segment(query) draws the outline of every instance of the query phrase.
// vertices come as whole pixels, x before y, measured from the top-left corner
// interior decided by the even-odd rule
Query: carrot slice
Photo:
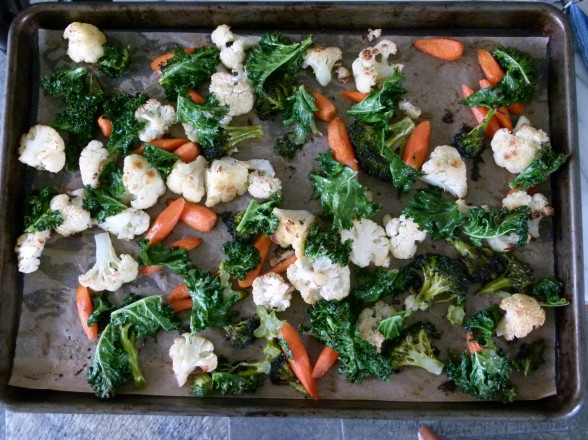
[[[490,52],[482,49],[478,50],[478,60],[486,78],[490,83],[492,85],[499,83],[502,79],[504,75],[504,71],[497,61]]]
[[[194,103],[201,104],[205,102],[205,100],[197,91],[192,88],[187,88],[187,93],[190,98]]]
[[[464,49],[464,45],[459,41],[451,39],[441,38],[432,38],[430,39],[420,39],[415,41],[414,44],[415,48],[427,54],[444,60],[451,61],[457,60],[462,56]]]
[[[315,98],[315,105],[319,109],[313,113],[317,118],[323,121],[329,122],[335,118],[336,114],[336,109],[333,103],[324,95],[317,91],[313,91],[313,95]]]
[[[187,225],[200,232],[209,232],[215,227],[218,217],[215,211],[209,208],[196,203],[186,201],[180,219]]]
[[[93,310],[93,304],[90,295],[89,289],[85,286],[79,285],[76,289],[76,306],[83,330],[89,340],[96,340],[98,333],[98,324],[94,323],[92,326],[88,326],[88,320]]]
[[[470,354],[474,354],[475,353],[483,350],[483,347],[481,347],[477,340],[474,339],[471,331],[467,331],[466,341],[468,350]]]
[[[327,346],[322,350],[315,364],[314,368],[312,372],[312,376],[314,379],[318,379],[322,378],[335,363],[337,360],[339,355],[336,351]]]
[[[333,151],[333,156],[335,160],[349,167],[354,171],[358,171],[359,167],[346,124],[340,117],[336,117],[328,123],[328,141],[330,149]]]
[[[369,94],[367,93],[356,91],[344,91],[340,93],[340,96],[344,98],[353,102],[358,103],[364,100]]]
[[[252,286],[254,280],[258,277],[265,262],[269,254],[269,251],[272,243],[270,238],[262,234],[255,240],[253,245],[259,252],[261,260],[257,267],[247,273],[247,275],[244,280],[239,280],[238,283],[239,287],[243,288],[247,288]]]
[[[167,151],[172,151],[180,147],[185,144],[191,142],[187,139],[181,138],[162,138],[160,139],[156,139],[149,142],[148,143],[157,147],[163,149]]]
[[[183,198],[179,198],[168,205],[159,215],[151,226],[145,236],[149,243],[150,244],[155,244],[164,240],[169,234],[180,218],[184,209],[186,202]]]
[[[195,160],[200,154],[200,148],[196,143],[192,142],[188,142],[173,151],[173,154],[179,156],[181,160],[185,163],[189,163]]]
[[[170,303],[170,305],[176,314],[183,311],[192,309],[193,304],[193,300],[190,298],[186,298],[188,299],[183,299],[176,301]]]
[[[167,301],[170,303],[175,302],[180,300],[184,300],[190,298],[190,294],[189,292],[186,284],[181,284],[175,288],[169,293],[167,297]]]
[[[268,270],[266,273],[270,273],[281,274],[285,273],[289,267],[297,261],[297,256],[293,255],[280,262],[275,266]]]
[[[303,386],[313,399],[318,399],[318,388],[317,381],[312,376],[312,369],[308,353],[299,335],[292,325],[286,322],[279,330],[280,337],[287,344],[288,352],[283,346],[282,348],[292,369],[292,370]]]
[[[166,53],[159,56],[153,60],[150,64],[151,69],[158,72],[161,72],[161,65],[165,66],[169,60],[175,56],[171,53]],[[189,54],[193,53],[196,49],[197,48],[186,48],[185,47],[184,52]]]
[[[167,246],[169,248],[176,247],[185,250],[189,251],[197,247],[202,243],[202,239],[198,237],[186,237],[181,239],[174,242]],[[142,275],[149,275],[158,271],[165,267],[161,265],[157,265],[155,266],[144,266],[138,271]]]
[[[423,121],[417,125],[411,134],[405,146],[402,159],[405,164],[417,170],[421,168],[426,159],[429,149],[431,126],[430,121]]]
[[[488,108],[484,107],[469,107],[476,120],[478,124],[482,122],[488,111]],[[492,119],[486,128],[486,134],[491,138],[493,138],[494,134],[500,129],[500,125],[496,119],[492,118]],[[465,99],[466,98],[475,92],[468,86],[462,84],[462,93]]]
[[[497,108],[495,114],[496,115],[492,118],[497,120],[499,124],[502,128],[506,128],[512,130],[513,126],[511,117],[507,108],[503,106]],[[485,79],[479,80],[480,88],[482,89],[486,88],[491,87],[491,82]]]
[[[524,113],[526,109],[526,105],[524,103],[518,102],[520,103],[516,103],[508,105],[507,107],[510,113],[517,115],[520,115]]]
[[[108,119],[106,119],[105,115],[102,115],[98,118],[97,123],[98,125],[102,134],[106,137],[110,137],[111,136],[113,131],[113,127],[112,122]]]

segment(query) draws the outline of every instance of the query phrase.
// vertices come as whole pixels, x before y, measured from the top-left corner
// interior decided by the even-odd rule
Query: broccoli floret
[[[435,254],[422,254],[413,261],[412,266],[423,271],[423,283],[419,292],[411,291],[411,295],[405,299],[406,308],[413,311],[420,310],[425,310],[434,302],[442,301],[447,302],[455,301],[458,305],[464,302],[468,287],[467,276],[460,262],[443,255]]]
[[[31,192],[27,197],[24,204],[24,224],[25,232],[52,230],[59,226],[63,223],[63,217],[59,211],[50,209],[50,203],[53,197],[59,193],[51,187],[46,187],[41,190]]]
[[[471,339],[477,341],[480,346],[489,348],[494,347],[493,338],[498,323],[504,315],[504,312],[500,309],[498,305],[495,304],[490,307],[475,313],[469,318],[466,320],[465,327],[471,334]]]
[[[249,271],[255,268],[261,261],[261,257],[257,248],[243,241],[232,241],[223,244],[222,249],[223,252],[228,258],[221,263],[222,268],[225,272],[239,280],[243,280]]]
[[[291,130],[286,132],[283,136],[277,139],[274,148],[274,153],[291,161],[296,155],[304,146],[305,139],[299,139],[298,134],[295,130]]]
[[[384,297],[391,296],[397,296],[403,293],[410,288],[416,289],[419,288],[420,280],[417,275],[406,267],[398,269],[390,269],[378,267],[373,270],[356,267],[355,272],[356,286],[351,293],[353,297],[365,303],[374,302]]]
[[[479,156],[482,151],[486,137],[485,131],[489,123],[496,113],[496,109],[490,109],[482,121],[472,129],[471,127],[464,125],[459,133],[455,135],[452,141],[452,145],[455,146],[461,155],[468,158],[474,158]]]
[[[417,322],[401,332],[400,336],[390,351],[390,362],[393,369],[398,369],[404,366],[413,366],[423,368],[435,375],[439,375],[443,369],[443,364],[435,355],[435,349],[432,345],[431,340],[435,330],[434,325],[429,322]]]
[[[505,264],[505,269],[500,276],[491,281],[482,287],[479,291],[479,293],[494,293],[505,290],[511,290],[517,293],[526,293],[528,292],[533,281],[533,269],[527,264],[519,260],[514,255],[507,254],[503,256]]]
[[[275,385],[289,385],[293,387],[302,394],[306,395],[308,394],[293,372],[287,360],[286,355],[282,353],[271,362],[270,375],[271,383]]]
[[[121,47],[115,44],[107,42],[103,47],[104,49],[104,55],[98,62],[99,69],[111,77],[115,78],[123,76],[130,62],[130,47]]]
[[[260,318],[254,315],[238,322],[224,327],[227,337],[227,339],[231,345],[240,348],[244,348],[252,344],[256,338],[253,332],[260,326]]]
[[[473,246],[461,240],[450,240],[451,243],[460,254],[460,258],[464,265],[471,281],[476,282],[486,282],[495,278],[503,272],[504,268],[504,261],[501,254],[494,252],[491,248]]]
[[[529,344],[525,343],[521,344],[519,351],[513,360],[513,367],[518,371],[522,373],[526,376],[529,376],[545,363],[544,355],[546,348],[546,344],[545,340],[541,338]]]
[[[448,377],[463,393],[468,394],[483,400],[500,399],[505,402],[513,401],[518,391],[518,387],[509,380],[512,370],[508,357],[504,355],[497,349],[483,349],[472,354],[464,351],[459,355],[452,353],[449,360],[444,366]]]
[[[555,279],[545,278],[536,283],[531,290],[531,295],[539,302],[542,307],[555,307],[566,306],[570,304],[570,302],[567,298],[561,297],[561,295],[563,288],[563,283]]]
[[[203,373],[195,376],[194,377],[191,393],[194,397],[208,397],[213,393],[214,389],[214,384],[212,380],[211,374],[207,373]]]
[[[265,359],[252,363],[220,364],[212,374],[212,380],[214,385],[214,389],[224,395],[241,396],[246,393],[253,393],[263,384],[270,371],[270,362]]]
[[[317,258],[325,256],[335,263],[345,266],[349,264],[349,256],[351,252],[353,241],[350,239],[343,242],[337,239],[333,239],[335,232],[329,228],[315,224],[311,227],[308,235],[305,241],[305,255],[312,258]]]

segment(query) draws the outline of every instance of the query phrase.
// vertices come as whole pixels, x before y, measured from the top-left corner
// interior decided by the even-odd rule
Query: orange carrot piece
[[[172,151],[180,147],[185,144],[191,142],[187,139],[181,138],[162,138],[158,139],[152,140],[148,143],[164,150],[168,151]]]
[[[76,304],[78,315],[82,325],[83,330],[89,340],[96,340],[98,333],[98,324],[94,323],[92,326],[88,326],[88,320],[93,310],[93,304],[90,295],[89,289],[85,286],[79,285],[76,289]]]
[[[134,150],[133,150],[132,154],[142,155],[142,153],[145,147],[145,145],[142,145],[140,146]]]
[[[175,288],[168,294],[167,299],[168,303],[171,303],[176,302],[180,300],[184,300],[190,298],[190,294],[186,285],[187,284],[181,284]]]
[[[98,118],[97,123],[98,125],[102,134],[106,137],[110,137],[111,136],[113,131],[113,127],[112,122],[108,119],[106,119],[105,115],[102,115]]]
[[[286,342],[289,349],[287,353],[283,346],[282,348],[292,369],[292,370],[303,386],[313,399],[318,400],[318,387],[316,379],[312,377],[312,368],[307,351],[299,335],[292,325],[286,322],[280,329],[279,333],[281,339]]]
[[[155,58],[150,64],[151,69],[158,72],[161,72],[161,65],[165,66],[167,63],[169,59],[173,58],[173,54],[171,53],[165,53]]]
[[[176,247],[184,250],[189,251],[197,247],[202,243],[202,239],[198,237],[186,237],[181,239],[174,242],[167,246],[169,248]],[[157,265],[155,266],[144,266],[138,271],[142,275],[149,275],[158,271],[165,267],[161,265]]]
[[[405,146],[402,159],[405,164],[417,170],[420,169],[425,161],[429,151],[430,136],[431,130],[431,125],[429,121],[423,121],[417,125],[411,134]]]
[[[209,232],[215,227],[218,217],[215,211],[209,208],[196,203],[186,201],[185,205],[180,218],[182,222],[200,232]]]
[[[145,238],[148,240],[149,244],[155,244],[164,240],[169,234],[180,218],[184,209],[186,202],[184,198],[178,198],[167,206],[159,215],[146,233]]]
[[[482,348],[479,343],[473,337],[473,335],[471,331],[467,331],[466,341],[467,347],[470,354],[474,354],[475,353],[483,350],[483,346]]]
[[[297,256],[293,255],[280,262],[275,266],[269,269],[266,273],[270,273],[281,274],[285,273],[289,267],[297,261]]]
[[[339,355],[336,351],[327,346],[322,350],[316,362],[312,372],[312,377],[317,380],[323,377],[334,364],[337,360]]]
[[[433,38],[429,39],[419,39],[414,42],[415,48],[427,54],[444,60],[451,61],[457,60],[462,56],[464,49],[464,45],[459,41],[451,39],[441,38]]]
[[[328,122],[334,119],[336,115],[336,109],[334,105],[326,96],[315,90],[312,95],[315,97],[315,105],[319,109],[313,113],[320,120]]]
[[[348,90],[350,91],[344,91],[340,93],[340,96],[344,98],[353,102],[358,103],[364,100],[369,94],[367,93],[356,91]]]
[[[197,91],[192,88],[188,88],[187,91],[188,95],[192,101],[193,102],[199,104],[201,104],[205,102],[205,100]]]
[[[486,78],[492,86],[493,85],[499,83],[502,79],[504,75],[504,71],[497,61],[490,52],[482,49],[478,50],[478,60]]]
[[[497,108],[495,114],[496,115],[492,118],[497,120],[501,128],[506,128],[512,130],[513,126],[508,109],[503,106]],[[491,87],[491,83],[487,79],[483,79],[479,81],[480,87],[482,89],[486,88]]]
[[[176,301],[170,303],[170,305],[174,311],[176,313],[183,312],[181,311],[191,310],[193,305],[193,300],[190,298],[186,298],[188,299],[183,299]]]
[[[189,163],[195,160],[200,154],[200,148],[196,143],[192,142],[188,142],[173,151],[173,154],[179,156],[181,160],[185,163]]]
[[[328,125],[328,141],[330,149],[333,151],[333,156],[335,160],[349,167],[354,171],[358,171],[359,167],[346,124],[340,117],[335,117]]]
[[[238,280],[239,287],[243,288],[247,288],[252,286],[253,282],[260,274],[263,266],[269,254],[269,251],[272,243],[270,238],[262,234],[261,233],[255,241],[253,245],[259,252],[261,260],[257,267],[248,272],[244,280]]]
[[[470,107],[470,109],[475,118],[478,123],[482,122],[488,111],[488,108],[484,107]],[[498,122],[494,117],[492,119],[486,128],[486,134],[491,138],[493,138],[494,134],[501,128]],[[464,98],[466,98],[475,92],[468,86],[462,84],[462,93]]]
[[[155,266],[142,266],[139,270],[139,274],[143,276],[147,276],[156,272],[157,272],[163,268],[165,266],[157,265]]]
[[[506,107],[508,108],[509,112],[516,115],[520,115],[524,113],[527,106],[523,103],[519,102],[519,103],[510,104],[510,105]]]

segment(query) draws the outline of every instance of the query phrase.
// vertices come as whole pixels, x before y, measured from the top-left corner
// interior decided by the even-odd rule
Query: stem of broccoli
[[[508,278],[502,276],[488,283],[480,289],[479,293],[492,293],[500,291],[506,288],[511,287],[511,283]]]
[[[241,142],[249,139],[262,137],[264,134],[260,125],[256,125],[252,126],[238,126],[234,127],[230,126],[225,128],[226,133],[228,136],[227,147],[227,151],[233,150],[237,144]]]

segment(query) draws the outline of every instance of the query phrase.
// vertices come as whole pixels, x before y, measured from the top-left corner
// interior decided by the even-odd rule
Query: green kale
[[[80,67],[71,70],[60,70],[52,74],[47,75],[41,78],[41,87],[45,93],[51,96],[58,97],[62,97],[67,100],[75,100],[79,96],[87,92],[89,70]]]
[[[215,47],[202,47],[198,48],[192,53],[187,53],[179,47],[175,47],[172,51],[173,57],[167,60],[165,65],[160,66],[162,71],[159,81],[169,99],[175,99],[180,93],[184,93],[189,88],[195,88],[210,79],[220,61],[219,52]]]
[[[208,373],[201,373],[194,376],[193,387],[192,385],[191,394],[195,397],[207,397],[211,395],[214,391],[214,384],[211,375]]]
[[[256,90],[255,102],[254,106],[257,112],[258,116],[261,120],[266,120],[270,118],[274,115],[284,110],[287,98],[295,93],[299,85],[298,81],[290,74],[284,73],[270,76],[265,82],[262,88]]]
[[[34,191],[29,194],[25,200],[24,205],[24,227],[26,232],[53,230],[64,222],[60,211],[50,209],[50,201],[59,193],[51,187],[46,187],[39,191]]]
[[[158,170],[161,176],[165,179],[169,176],[175,163],[179,160],[179,156],[147,143],[142,152],[142,156],[147,160],[150,166]]]
[[[148,239],[139,240],[139,253],[138,258],[140,263],[144,266],[164,266],[174,273],[183,276],[193,267],[188,255],[188,251],[175,247],[166,247],[161,243],[151,244],[150,246]]]
[[[259,317],[254,315],[233,324],[230,324],[224,327],[227,337],[227,339],[232,346],[239,348],[245,348],[251,345],[255,341],[256,337],[254,334],[255,330],[259,327],[260,323]]]
[[[132,95],[126,92],[123,92],[119,94],[111,97],[104,102],[104,117],[112,122],[113,130],[106,144],[106,148],[111,155],[115,155],[122,154],[126,156],[131,153],[133,144],[139,133],[146,123],[143,121],[138,121],[134,116],[137,109],[149,99],[148,95],[144,93],[139,93]]]
[[[91,213],[92,217],[100,223],[104,222],[106,218],[117,214],[128,208],[124,202],[126,191],[122,179],[122,170],[118,168],[115,161],[109,161],[103,168],[99,177],[99,182],[97,187],[93,188],[89,186],[86,187],[85,196],[83,202],[83,208]]]
[[[532,268],[528,264],[521,261],[512,255],[508,254],[504,254],[505,270],[496,278],[489,282],[480,289],[478,293],[496,293],[501,291],[510,290],[516,293],[528,293],[533,282],[534,273]]]
[[[260,203],[252,199],[245,212],[234,214],[233,218],[233,222],[235,234],[235,238],[247,241],[251,239],[261,232],[265,235],[270,236],[277,229],[279,222],[277,217],[271,212],[281,204],[283,196],[281,190],[270,197],[270,198]],[[239,220],[236,223],[235,219]]]
[[[337,239],[338,233],[326,227],[315,224],[311,226],[308,236],[305,241],[305,255],[312,258],[327,257],[333,262],[343,266],[349,265],[349,256],[351,252],[353,241],[349,239],[343,242]]]
[[[98,68],[112,78],[122,77],[127,69],[130,62],[130,46],[122,47],[116,44],[107,42],[103,47],[104,49],[104,56],[99,59],[98,64]]]
[[[355,271],[356,281],[356,287],[352,289],[351,295],[355,298],[365,303],[374,302],[382,298],[389,296],[397,296],[405,292],[408,288],[413,286],[418,283],[418,278],[412,271],[407,268],[393,269],[378,267],[373,270],[365,268],[356,267]]]
[[[372,218],[382,206],[369,200],[366,196],[366,189],[356,178],[357,172],[333,159],[331,152],[319,154],[317,158],[321,169],[312,171],[309,176],[313,184],[313,198],[320,198],[324,214],[333,218],[333,228],[338,229],[346,229],[351,228],[353,219]]]
[[[567,161],[569,154],[559,153],[554,152],[550,144],[544,144],[528,166],[514,179],[509,184],[511,188],[525,191],[545,181]]]
[[[527,343],[522,343],[517,354],[513,360],[513,367],[518,371],[522,373],[526,376],[529,376],[545,363],[544,354],[547,347],[545,340],[542,337],[529,344]]]
[[[92,298],[93,310],[89,317],[87,324],[88,327],[92,326],[94,323],[98,323],[99,328],[104,328],[110,321],[110,313],[116,309],[110,302],[107,297],[107,295],[103,293],[104,294],[94,295]]]
[[[427,232],[433,240],[437,240],[455,237],[455,229],[464,222],[464,215],[460,212],[457,204],[452,200],[444,196],[442,191],[437,188],[431,188],[426,190],[419,190],[415,196],[410,200],[407,208],[401,212],[408,218],[412,218],[419,226],[423,230]]]
[[[152,336],[156,334],[159,330],[176,330],[180,328],[180,324],[174,314],[173,310],[169,304],[163,302],[162,297],[158,295],[154,295],[139,299],[139,300],[116,310],[111,313],[111,324],[122,327],[126,325],[132,325],[137,337]]]
[[[531,290],[531,295],[539,302],[542,307],[557,307],[566,306],[571,303],[568,299],[561,296],[563,289],[563,283],[555,279],[549,278],[544,278],[534,284]]]
[[[437,375],[441,374],[444,365],[435,355],[435,349],[432,344],[431,340],[435,331],[435,327],[430,322],[417,322],[401,332],[401,333],[390,350],[390,361],[391,365],[394,370],[398,369],[404,366],[412,366],[422,368],[433,374]]]
[[[224,271],[239,280],[243,280],[247,275],[247,273],[256,267],[261,261],[260,251],[252,245],[242,241],[231,241],[223,244],[222,251],[227,257],[221,264]]]
[[[402,331],[406,320],[413,312],[406,310],[400,310],[402,311],[395,312],[389,316],[383,319],[378,322],[377,329],[385,338],[390,340],[394,340],[401,337]]]
[[[476,158],[481,154],[486,138],[486,128],[496,113],[496,109],[490,109],[482,121],[472,129],[471,127],[464,125],[459,133],[455,135],[452,141],[452,145],[457,149],[462,156],[469,158]]]
[[[120,343],[127,356],[132,378],[133,384],[136,388],[141,389],[145,387],[147,383],[140,366],[139,361],[138,350],[135,343],[136,334],[131,323],[123,326],[117,326],[120,333]]]
[[[460,259],[464,264],[471,281],[476,282],[481,282],[485,283],[499,276],[504,271],[504,261],[501,254],[496,252],[489,248],[485,247],[477,247],[460,240],[449,240],[455,248],[460,253]]]
[[[528,221],[531,215],[531,209],[527,206],[521,206],[509,211],[507,208],[492,209],[488,211],[481,207],[475,207],[471,209],[466,219],[461,228],[462,232],[477,246],[482,246],[482,239],[489,239],[512,234],[516,234],[520,237],[517,243],[517,247],[524,247],[528,242],[529,237],[528,232]]]
[[[491,307],[478,311],[466,320],[465,325],[466,330],[470,331],[472,340],[475,340],[481,347],[488,348],[494,347],[493,338],[498,323],[503,317],[504,313],[497,304],[491,305]]]

